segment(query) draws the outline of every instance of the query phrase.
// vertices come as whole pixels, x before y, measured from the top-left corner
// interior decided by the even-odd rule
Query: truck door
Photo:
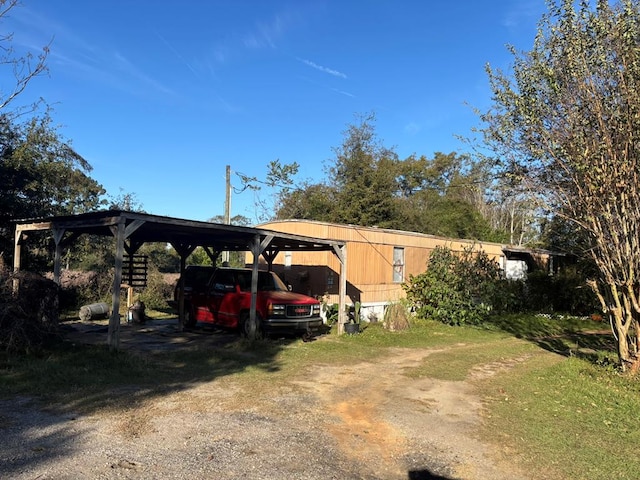
[[[236,279],[233,271],[220,269],[214,274],[211,285],[211,290],[209,296],[209,307],[214,319],[214,323],[225,326],[235,326],[234,319],[233,304],[233,300],[236,295]]]

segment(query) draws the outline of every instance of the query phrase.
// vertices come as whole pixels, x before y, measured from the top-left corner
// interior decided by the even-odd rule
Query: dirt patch
[[[515,480],[532,478],[502,459],[501,451],[476,439],[475,432],[483,418],[482,400],[474,392],[474,381],[511,365],[488,365],[477,369],[467,382],[448,382],[424,378],[416,379],[405,375],[407,370],[418,366],[437,350],[419,349],[393,349],[387,357],[343,367],[324,365],[275,386],[267,392],[244,390],[223,377],[196,385],[188,390],[171,393],[120,413],[104,412],[91,415],[57,414],[23,397],[0,402],[0,411],[13,413],[0,417],[0,432],[4,440],[0,456],[0,476],[21,479],[121,478],[136,479],[156,478],[297,479],[418,479],[422,478]],[[204,332],[181,334],[167,324],[146,325],[156,331],[144,335],[165,337],[169,349],[202,341],[224,341],[224,335],[212,332],[209,339]],[[123,329],[123,345],[127,345],[127,335],[135,336],[134,330]],[[148,339],[145,347],[156,348],[156,342]],[[106,342],[106,331],[98,336]]]
[[[407,369],[417,367],[437,350],[394,349],[388,358],[372,363],[363,363],[344,369],[332,367],[324,368],[313,377],[305,381],[304,385],[318,396],[319,402],[333,419],[327,426],[342,451],[357,451],[359,461],[383,473],[379,478],[406,478],[407,471],[428,471],[446,478],[467,479],[489,478],[494,479],[523,479],[528,477],[511,465],[500,463],[498,452],[474,438],[474,432],[482,418],[482,400],[474,395],[472,384],[465,382],[448,382],[431,379],[414,379],[403,374]]]

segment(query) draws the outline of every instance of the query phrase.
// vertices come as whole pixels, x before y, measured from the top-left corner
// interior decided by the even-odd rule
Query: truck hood
[[[271,300],[272,303],[291,304],[302,304],[307,305],[320,303],[315,299],[305,295],[293,292],[285,291],[259,291],[258,294],[268,300]]]

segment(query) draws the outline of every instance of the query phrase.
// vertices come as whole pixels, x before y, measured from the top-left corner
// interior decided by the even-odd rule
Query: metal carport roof
[[[108,210],[74,215],[20,220],[16,222],[14,262],[14,271],[20,271],[21,248],[26,239],[25,232],[37,230],[51,230],[55,244],[54,279],[59,284],[62,250],[84,233],[115,237],[115,269],[112,311],[109,324],[108,344],[113,349],[118,349],[120,320],[119,315],[121,281],[124,252],[132,256],[144,243],[157,242],[171,244],[181,257],[181,274],[184,269],[187,258],[197,246],[204,247],[210,256],[214,257],[223,251],[251,251],[254,259],[253,270],[257,273],[260,254],[264,257],[270,267],[278,252],[299,250],[312,251],[333,251],[341,261],[340,284],[340,328],[344,322],[346,289],[346,242],[288,234],[257,228],[220,224],[118,210]],[[255,290],[252,289],[251,321],[255,323]],[[180,301],[180,320],[184,316],[183,301]]]

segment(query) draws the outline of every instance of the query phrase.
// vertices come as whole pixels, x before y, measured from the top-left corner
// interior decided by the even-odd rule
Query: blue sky
[[[421,0],[246,0],[186,0],[182,2],[158,0],[24,0],[0,26],[3,32],[13,32],[17,51],[36,50],[51,41],[48,75],[35,79],[19,99],[24,104],[41,97],[54,107],[53,117],[61,132],[94,168],[91,174],[113,196],[132,192],[148,213],[205,221],[224,212],[225,165],[248,176],[264,177],[268,162],[278,159],[283,163],[299,162],[299,180],[323,181],[324,167],[342,141],[345,128],[356,121],[356,115],[375,112],[377,134],[385,146],[394,148],[401,157],[467,151],[456,135],[468,136],[478,121],[471,107],[485,108],[491,103],[485,64],[507,69],[512,61],[505,44],[530,50],[538,21],[545,9],[545,0],[462,0],[445,2]],[[232,212],[256,220],[254,193],[247,191],[232,196]],[[262,200],[269,201],[267,192],[261,192]],[[232,183],[240,186],[235,174]]]

